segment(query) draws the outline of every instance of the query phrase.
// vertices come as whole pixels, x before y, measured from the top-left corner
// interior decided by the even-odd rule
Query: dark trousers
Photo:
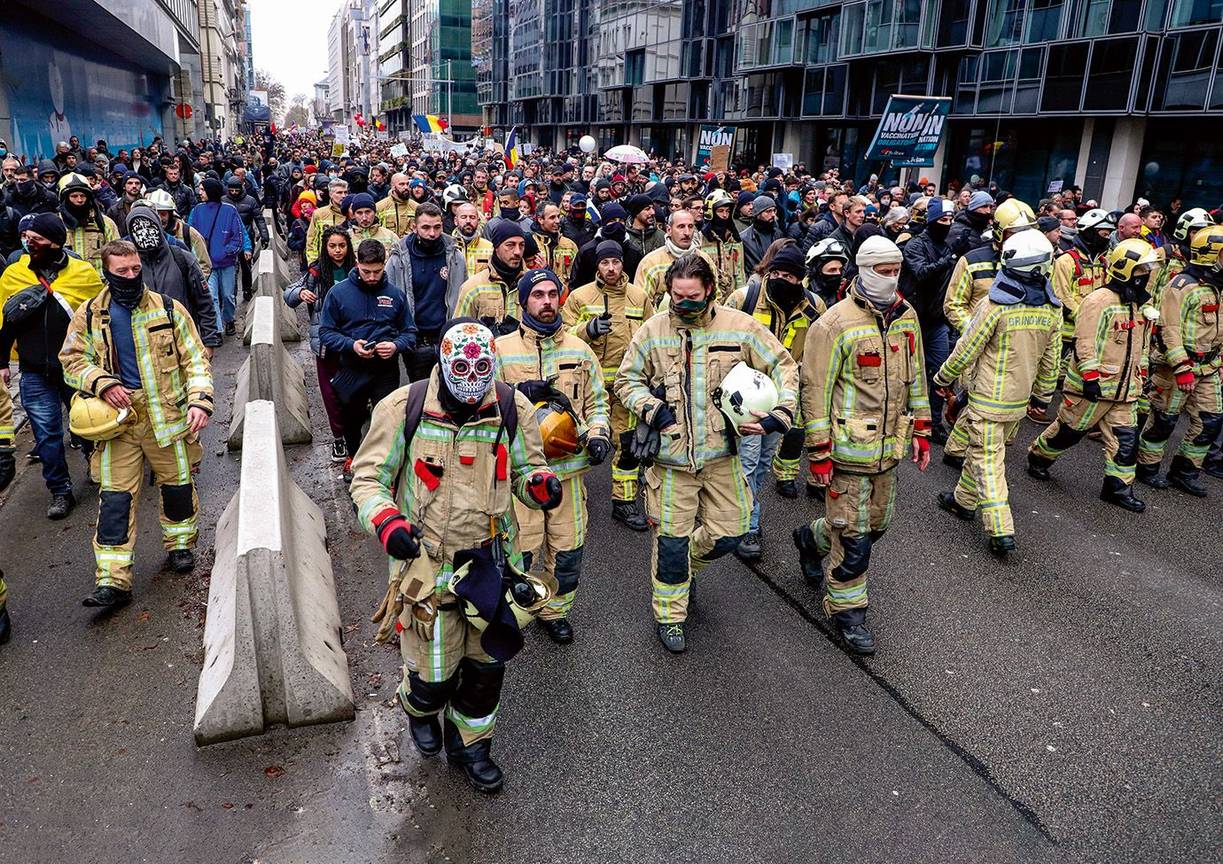
[[[373,408],[384,398],[399,387],[399,370],[397,364],[387,363],[384,368],[377,370],[365,384],[355,390],[346,401],[340,402],[340,417],[346,447],[350,456],[355,455],[360,446],[363,435],[363,428],[370,418]]]
[[[244,299],[249,299],[252,289],[252,273],[251,262],[243,255],[238,256],[239,268],[241,275],[241,281]]]
[[[921,328],[924,351],[924,362],[933,426],[939,427],[943,426],[944,399],[934,391],[933,378],[950,355],[952,342],[950,325],[945,321],[929,325],[923,324]]]
[[[435,333],[428,334],[418,333],[416,346],[411,350],[403,354],[403,364],[410,383],[428,378],[437,362],[438,358],[438,346],[439,334]]]
[[[327,354],[316,358],[316,368],[321,395],[330,428],[334,439],[343,437],[342,413],[339,400],[331,383],[331,378],[339,369],[339,360],[333,354]]]

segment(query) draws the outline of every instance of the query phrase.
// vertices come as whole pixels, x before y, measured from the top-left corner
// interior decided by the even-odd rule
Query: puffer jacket
[[[189,312],[176,301],[171,301],[173,314],[168,316],[162,296],[146,290],[131,319],[139,358],[141,383],[147,402],[150,425],[159,446],[164,447],[189,435],[187,411],[196,406],[210,415],[213,410],[213,385],[211,372],[201,339]],[[67,385],[79,391],[98,397],[110,386],[121,383],[119,370],[114,367],[115,353],[111,351],[110,290],[106,287],[96,297],[80,306],[73,318],[59,356]]]
[[[411,441],[405,441],[405,405],[410,387],[404,386],[384,398],[373,411],[367,435],[353,461],[350,491],[361,526],[376,537],[375,520],[387,511],[398,511],[423,532],[419,542],[424,553],[418,561],[429,563],[429,578],[448,582],[456,553],[489,542],[494,531],[505,540],[507,557],[515,530],[511,509],[512,495],[534,510],[539,506],[527,491],[527,480],[534,472],[547,469],[533,406],[520,394],[516,394],[517,430],[512,440],[504,440],[495,389],[490,390],[478,412],[464,424],[457,423],[443,407],[438,396],[439,374],[437,367],[431,373],[420,422]],[[398,580],[405,563],[389,557],[388,580]],[[408,602],[415,602],[433,592],[434,584],[426,584]]]
[[[928,327],[946,322],[944,311],[944,296],[956,259],[951,248],[946,242],[939,243],[923,231],[908,241],[902,250],[904,264],[900,278],[900,291],[917,313],[921,322]]]
[[[598,274],[595,280],[572,291],[562,307],[564,326],[575,336],[588,344],[598,357],[603,372],[604,384],[609,387],[613,384],[621,362],[633,337],[644,322],[654,314],[653,307],[645,291],[628,281],[628,276],[622,273],[620,282],[608,285]],[[606,313],[611,315],[611,331],[605,336],[593,339],[587,333],[587,322]]]
[[[978,308],[955,348],[933,379],[937,386],[949,386],[968,369],[976,367],[969,393],[969,405],[984,419],[1004,422],[1023,418],[1032,397],[1047,405],[1056,386],[1059,371],[1061,343],[1059,336],[1062,322],[1060,305],[1050,287],[1046,287],[1046,302],[1042,305],[1029,305],[1021,300],[1023,289],[1015,287],[1004,274],[998,274],[987,298]]]
[[[269,243],[269,235],[262,207],[253,195],[247,194],[237,201],[227,195],[225,200],[237,209],[245,229],[253,241],[256,235],[265,248]]]
[[[904,457],[912,436],[929,437],[931,418],[923,364],[923,349],[918,319],[910,304],[902,300],[884,312],[863,297],[856,279],[850,283],[845,298],[831,307],[807,332],[802,365],[802,413],[805,423],[805,445],[820,457],[830,456],[836,466],[847,473],[878,474],[894,468]]]
[[[627,409],[647,423],[666,405],[674,413],[677,423],[662,431],[662,446],[656,460],[661,465],[697,472],[712,460],[732,455],[737,449],[736,430],[728,429],[726,419],[711,397],[729,371],[740,361],[771,377],[778,391],[779,404],[769,413],[788,431],[797,412],[798,369],[788,352],[762,324],[743,312],[712,303],[696,324],[686,323],[672,312],[653,315],[635,334],[618,371],[614,387],[617,397]],[[659,387],[663,399],[653,393]]]
[[[517,332],[496,338],[497,375],[504,382],[513,385],[528,381],[555,380],[552,386],[570,401],[577,419],[579,436],[610,438],[608,399],[598,359],[588,345],[562,328],[555,335],[546,337],[523,324]],[[549,467],[562,478],[585,472],[591,466],[584,447],[578,453],[549,461]]]
[[[1135,402],[1141,396],[1148,369],[1148,353],[1152,321],[1144,315],[1140,303],[1124,302],[1117,292],[1107,286],[1091,293],[1080,306],[1075,328],[1075,341],[1064,383],[1064,392],[1082,395],[1084,380],[1097,380],[1101,399],[1121,402]]]
[[[1160,313],[1151,350],[1151,366],[1164,365],[1176,371],[1190,370],[1199,376],[1209,375],[1223,366],[1223,333],[1220,321],[1221,288],[1204,281],[1204,269],[1191,263],[1183,272],[1173,279],[1163,291],[1160,302]]]

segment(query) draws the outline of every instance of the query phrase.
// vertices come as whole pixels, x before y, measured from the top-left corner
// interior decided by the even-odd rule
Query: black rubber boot
[[[1034,453],[1028,453],[1027,473],[1034,478],[1043,481],[1048,481],[1052,479],[1050,469],[1053,464],[1053,461]]]
[[[683,622],[670,624],[664,623],[656,623],[656,634],[666,649],[673,654],[683,653],[686,649],[686,640],[684,628]]]
[[[1155,489],[1166,489],[1169,484],[1168,478],[1159,475],[1160,466],[1158,462],[1154,464],[1137,464],[1135,480]]]
[[[168,565],[173,572],[183,574],[191,573],[194,569],[195,565],[195,559],[193,551],[189,549],[184,549],[180,550],[172,550],[167,557]]]
[[[479,791],[486,794],[494,794],[500,791],[503,785],[503,772],[491,758],[491,741],[487,739],[464,746],[457,728],[448,718],[445,722],[444,739],[448,762],[461,768],[471,785]]]
[[[6,606],[0,608],[0,645],[8,643],[11,638],[11,619]]]
[[[975,517],[975,512],[964,507],[958,503],[952,492],[945,492],[939,494],[937,498],[938,506],[943,510],[952,514],[965,521],[972,521]]]
[[[834,614],[833,621],[839,634],[847,647],[852,653],[862,656],[869,656],[875,654],[876,646],[873,634],[865,623],[865,610],[860,609]]]
[[[82,605],[87,607],[100,608],[117,608],[128,605],[132,598],[131,592],[108,586],[96,587],[92,594],[83,599]]]
[[[757,530],[746,533],[737,545],[735,549],[735,554],[741,559],[745,561],[759,561],[762,557],[761,531]]]
[[[408,715],[409,732],[414,745],[423,757],[432,757],[438,755],[443,748],[442,728],[437,716],[419,717]]]
[[[540,618],[537,622],[555,644],[567,644],[573,642],[574,634],[571,623],[565,618],[547,620]]]
[[[792,536],[794,544],[799,554],[800,569],[806,584],[814,590],[820,590],[823,584],[824,576],[822,566],[822,560],[815,537],[810,525],[802,525],[792,531]]]
[[[1173,459],[1168,472],[1167,481],[1170,485],[1193,496],[1203,498],[1209,496],[1206,488],[1198,482],[1199,470],[1186,458],[1178,454]]]
[[[1217,458],[1208,457],[1205,461],[1202,467],[1202,471],[1213,478],[1223,479],[1223,454]],[[0,490],[4,486],[0,484]]]
[[[1113,504],[1131,512],[1140,513],[1145,510],[1145,503],[1133,495],[1132,488],[1117,477],[1105,476],[1099,499],[1107,503]]]
[[[636,501],[613,500],[612,513],[613,519],[620,522],[630,529],[637,531],[644,531],[648,529],[649,525],[647,518],[638,506]]]
[[[798,486],[796,480],[778,480],[775,484],[775,489],[778,495],[784,498],[791,499],[796,499],[798,496]]]
[[[9,486],[15,477],[16,469],[16,465],[15,454],[11,451],[0,452],[0,492]]]
[[[997,557],[1004,560],[1008,557],[1010,553],[1016,550],[1017,546],[1013,535],[1001,535],[999,536],[991,536],[988,543],[989,551]]]

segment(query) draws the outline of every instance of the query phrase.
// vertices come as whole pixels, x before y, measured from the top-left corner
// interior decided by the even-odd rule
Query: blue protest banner
[[[886,161],[897,167],[918,167],[931,166],[945,127],[951,104],[951,97],[938,97],[891,95],[866,155],[867,161]]]

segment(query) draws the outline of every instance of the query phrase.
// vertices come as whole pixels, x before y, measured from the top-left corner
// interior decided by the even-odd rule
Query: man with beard
[[[454,313],[454,317],[470,317],[478,319],[496,335],[511,333],[517,329],[521,315],[518,302],[516,287],[524,271],[523,263],[527,236],[517,224],[508,220],[502,220],[489,231],[489,240],[493,248],[489,267],[468,277],[461,288]]]
[[[126,239],[130,240],[140,255],[142,276],[145,286],[155,293],[163,294],[179,302],[190,314],[208,354],[222,343],[207,282],[193,254],[174,240],[168,239],[157,214],[152,209],[138,204],[128,216],[129,235]]]
[[[634,255],[639,263],[650,253],[663,247],[665,234],[656,226],[656,215],[652,200],[645,194],[636,194],[627,200],[625,207],[629,218],[624,245],[626,257]],[[637,268],[630,270],[626,268],[630,280],[639,283]]]
[[[30,167],[20,164],[13,173],[13,180],[7,187],[5,203],[16,211],[18,218],[31,214],[56,212],[58,202],[55,194],[44,187],[32,177]]]
[[[58,355],[76,308],[102,291],[103,284],[97,271],[88,262],[66,254],[67,231],[58,214],[42,213],[33,216],[26,232],[28,252],[6,268],[0,278],[0,306],[3,310],[3,323],[0,328],[0,378],[7,385],[9,356],[16,344],[21,372],[20,389],[22,404],[34,433],[35,447],[52,500],[46,514],[50,520],[64,519],[76,504],[65,452],[62,410],[71,397],[71,389],[64,382],[63,369]]]
[[[352,195],[347,207],[352,216],[349,229],[353,247],[358,248],[363,241],[371,239],[381,243],[390,253],[401,239],[392,231],[379,224],[374,198],[366,192]]]
[[[174,202],[179,218],[186,219],[195,203],[195,197],[191,189],[181,181],[181,172],[177,164],[171,162],[164,167],[164,179],[159,187],[169,194]]]
[[[743,246],[739,239],[732,216],[735,202],[733,196],[721,189],[715,189],[706,199],[704,205],[705,220],[700,240],[700,249],[713,261],[718,278],[718,298],[721,302],[746,284]]]
[[[381,164],[377,164],[370,168],[366,192],[372,196],[376,203],[380,202],[388,196],[390,189],[390,185],[388,181],[386,168]]]
[[[127,229],[126,222],[127,216],[136,201],[140,200],[144,194],[145,180],[138,174],[129,171],[123,175],[122,186],[123,194],[110,209],[107,214],[115,224],[120,233],[126,233]]]
[[[449,310],[455,307],[467,273],[466,260],[458,241],[442,232],[442,215],[437,205],[427,202],[416,209],[414,231],[396,245],[387,264],[387,280],[403,289],[413,310],[417,332],[415,347],[402,356],[409,381],[417,381],[428,377],[436,361],[438,339]]]
[[[572,242],[578,251],[593,239],[597,229],[587,215],[587,196],[582,193],[575,193],[570,196],[568,210],[562,219],[560,228],[561,234]]]
[[[492,216],[496,198],[489,186],[489,172],[483,167],[477,167],[472,176],[472,182],[468,189],[470,201],[475,205],[483,220]]]
[[[777,223],[777,204],[769,195],[759,195],[752,202],[752,225],[740,233],[740,241],[743,245],[745,270],[753,272],[763,257],[765,252],[774,240],[782,238],[783,234]]]
[[[181,304],[146,288],[140,256],[130,242],[116,241],[102,250],[107,289],[77,309],[59,356],[67,383],[85,397],[99,397],[115,410],[130,409],[132,417],[113,438],[101,443],[97,458],[100,471],[99,509],[93,545],[96,562],[94,591],[82,601],[84,606],[108,608],[126,605],[131,600],[139,495],[145,483],[146,461],[160,490],[160,523],[169,566],[176,573],[191,573],[195,564],[193,550],[198,537],[198,502],[192,470],[203,456],[198,434],[207,426],[213,410],[211,369],[191,316]],[[160,233],[156,218],[145,208],[137,207],[131,221],[150,220]],[[153,346],[154,350],[142,352],[137,345]]]
[[[598,245],[606,240],[612,240],[622,247],[622,264],[625,274],[635,271],[640,262],[640,256],[634,251],[628,250],[626,242],[626,223],[629,213],[616,201],[602,205],[599,227],[591,241],[581,247],[575,264],[572,282],[574,286],[582,286],[594,280],[597,266],[596,255]]]
[[[383,226],[395,233],[397,237],[404,238],[412,231],[417,204],[408,193],[410,180],[407,174],[397,172],[391,176],[389,194],[377,204],[376,210]]]
[[[562,286],[567,293],[569,289],[571,276],[578,249],[572,240],[560,234],[561,209],[559,205],[546,199],[537,207],[532,233],[543,257],[543,267],[549,269],[562,280]]]
[[[99,210],[96,204],[94,191],[85,180],[76,175],[68,175],[60,190],[60,215],[68,231],[69,245],[81,258],[89,262],[102,275],[101,251],[102,246],[119,238],[119,232],[114,222]]]
[[[549,468],[562,481],[562,505],[544,513],[524,506],[514,507],[519,529],[517,544],[520,551],[539,555],[545,581],[556,579],[556,594],[539,613],[538,622],[554,642],[567,645],[574,637],[569,617],[578,587],[588,517],[583,476],[591,466],[601,465],[610,452],[607,396],[598,358],[584,341],[563,328],[560,299],[564,289],[559,277],[548,268],[526,271],[517,286],[522,323],[518,330],[496,339],[497,376],[523,393],[531,403],[553,412],[568,412],[576,423],[577,438],[563,441],[549,429],[543,440]],[[583,446],[581,432],[586,436]]]
[[[716,276],[718,271],[713,261],[697,244],[695,222],[690,212],[682,209],[670,213],[667,218],[667,229],[662,246],[646,255],[640,262],[635,281],[646,293],[653,305],[658,306],[665,291],[665,276],[672,263],[686,254],[695,254],[707,261]]]
[[[488,267],[492,251],[492,243],[480,234],[481,223],[480,212],[476,205],[469,202],[464,202],[455,208],[455,228],[451,236],[455,239],[463,254],[466,262],[466,273],[473,274]]]

